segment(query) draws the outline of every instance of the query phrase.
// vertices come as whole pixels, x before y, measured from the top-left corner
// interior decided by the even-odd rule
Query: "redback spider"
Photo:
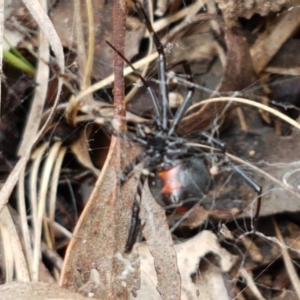
[[[203,158],[208,154],[196,147],[187,144],[188,140],[176,134],[176,128],[190,104],[194,90],[192,82],[191,72],[188,64],[184,64],[185,71],[189,82],[188,92],[184,100],[173,117],[169,104],[166,74],[166,63],[164,49],[149,20],[139,1],[134,1],[136,9],[140,18],[145,24],[153,39],[158,52],[158,69],[160,97],[158,98],[153,90],[147,83],[145,79],[136,72],[139,77],[147,89],[153,104],[154,116],[153,120],[150,126],[139,124],[135,125],[136,134],[125,134],[115,131],[114,134],[132,141],[143,147],[145,149],[125,167],[120,177],[121,184],[125,182],[131,174],[135,167],[141,163],[143,168],[140,174],[137,190],[132,210],[132,220],[125,251],[130,252],[135,242],[141,227],[141,223],[139,216],[141,197],[144,185],[147,179],[150,190],[156,201],[170,213],[182,214],[186,212],[196,205],[199,205],[210,185],[210,176]],[[258,218],[260,209],[262,188],[250,177],[230,161],[225,155],[225,144],[214,138],[209,134],[205,132],[200,132],[202,139],[211,143],[220,150],[219,154],[225,157],[225,161],[250,187],[254,189],[258,196],[256,213],[254,219]],[[110,44],[111,47],[136,71],[127,59],[121,54]]]

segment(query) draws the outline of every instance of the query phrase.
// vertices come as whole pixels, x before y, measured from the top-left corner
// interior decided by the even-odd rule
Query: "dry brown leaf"
[[[298,148],[299,141],[296,130],[290,137],[278,137],[272,128],[264,125],[256,110],[245,108],[246,115],[250,130],[247,132],[242,132],[237,124],[233,122],[230,132],[222,137],[222,142],[226,142],[229,153],[235,153],[235,156],[251,162],[254,168],[251,173],[251,167],[242,161],[234,161],[235,158],[227,154],[236,164],[245,166],[240,166],[246,173],[256,180],[256,182],[262,186],[263,190],[262,205],[260,213],[261,216],[288,211],[293,212],[300,211],[300,196],[298,184],[299,173],[298,154]],[[255,200],[257,196],[243,181],[239,176],[227,174],[224,182],[221,179],[220,186],[214,184],[213,195],[209,195],[207,199],[208,203],[215,203],[216,207],[219,200],[223,202],[222,192],[229,184],[231,199],[243,199],[241,209],[247,207],[247,211],[243,214],[236,216],[237,217],[253,216],[253,212],[256,206]],[[230,209],[227,216],[226,219],[231,215]],[[226,179],[230,179],[225,185]],[[260,173],[260,169],[265,173]]]
[[[157,289],[164,300],[171,299],[180,299],[180,293],[181,281],[177,265],[176,253],[173,246],[173,242],[166,219],[165,212],[154,199],[150,191],[147,183],[145,186],[142,201],[142,206],[141,217],[145,224],[143,229],[143,233],[148,244],[150,252],[154,259],[154,263],[158,281]]]
[[[262,216],[275,214],[286,211],[293,212],[300,211],[300,195],[297,181],[299,172],[298,155],[297,146],[300,142],[297,136],[296,131],[291,137],[279,137],[272,128],[263,125],[262,121],[255,110],[246,110],[247,116],[247,122],[251,130],[248,132],[233,132],[227,137],[222,138],[228,145],[232,145],[231,150],[238,156],[247,160],[251,159],[251,161],[255,160],[255,164],[265,172],[276,178],[281,185],[264,176],[260,176],[257,172],[251,174],[261,186],[262,184],[263,192],[262,203],[260,215]],[[255,195],[249,197],[249,193],[245,205],[250,209],[247,209],[246,215],[252,215],[252,211],[254,203],[253,199]],[[237,181],[237,190],[245,188],[240,181]],[[255,152],[255,156],[251,158],[249,154],[250,149]],[[246,216],[242,214],[240,217]]]
[[[298,275],[295,267],[290,255],[289,254],[286,247],[284,239],[280,230],[277,222],[275,218],[273,216],[273,222],[276,234],[276,238],[277,237],[281,244],[281,248],[282,254],[286,269],[288,273],[291,280],[291,282],[298,297],[299,299],[300,297],[300,283]]]
[[[230,293],[232,293],[230,288],[230,291],[228,287],[229,280],[230,279],[226,280],[226,275],[222,273],[222,272],[218,266],[218,260],[220,257],[210,253],[205,259],[201,261],[200,268],[200,273],[201,275],[197,278],[197,282],[200,294],[201,299],[210,300],[218,299],[219,300],[228,300],[233,299],[234,296]]]
[[[282,46],[276,54],[272,59],[268,65],[267,68],[284,68],[288,69],[298,68],[299,70],[300,64],[300,58],[298,55],[298,53],[300,45],[300,40],[298,39],[288,39]],[[287,73],[290,75],[295,75],[293,74]]]
[[[184,300],[222,299],[220,298],[214,298],[218,292],[226,290],[224,282],[218,281],[221,285],[212,289],[213,280],[223,272],[228,272],[234,264],[236,260],[236,258],[232,256],[226,250],[219,246],[216,236],[211,231],[203,231],[185,242],[174,246],[177,254],[178,266],[180,272],[182,284],[181,289],[181,299]],[[157,280],[157,275],[154,266],[154,261],[146,243],[141,243],[138,248],[141,262],[141,289],[137,293],[137,298],[130,298],[139,300],[142,299],[157,300],[166,299],[159,294],[156,290]],[[191,274],[192,275],[198,272],[199,263],[201,258],[205,257],[207,253],[213,253],[220,258],[218,271],[219,275],[214,275],[214,277],[207,271],[198,275],[196,284],[192,282]],[[205,278],[206,285],[201,280]]]
[[[295,1],[289,0],[277,0],[273,1],[267,0],[247,0],[243,1],[237,0],[216,0],[223,14],[226,19],[237,19],[241,17],[250,18],[255,14],[259,14],[263,16],[267,15],[271,12],[276,12],[280,11],[282,7],[288,8],[293,7]]]
[[[299,6],[295,6],[294,9],[288,12],[277,18],[275,22],[262,34],[259,37],[255,42],[250,51],[252,58],[254,69],[257,73],[261,72],[275,55],[286,41],[291,37],[300,25],[299,14],[300,10]]]
[[[222,92],[229,92],[240,91],[249,86],[255,79],[255,74],[253,70],[251,59],[249,51],[249,46],[244,36],[242,29],[236,26],[236,27],[227,28],[225,31],[226,42],[227,46],[226,63],[222,78],[220,83],[216,90],[213,94],[216,95]],[[185,117],[181,121],[178,127],[178,132],[186,134],[201,130],[209,130],[209,126],[215,126],[216,120],[221,123],[224,116],[221,119],[220,115],[224,115],[224,110],[227,104],[209,104],[205,105],[199,109],[197,103],[188,110]]]
[[[91,196],[81,216],[74,233],[73,238],[70,244],[66,255],[60,284],[73,290],[87,288],[91,271],[96,269],[99,284],[94,284],[91,290],[99,299],[127,299],[130,291],[135,291],[138,287],[138,281],[135,268],[139,265],[136,255],[124,255],[125,244],[127,240],[132,210],[133,196],[136,191],[136,186],[132,180],[127,181],[120,189],[119,182],[119,175],[128,160],[133,159],[134,152],[128,143],[113,136],[107,159]],[[80,286],[80,282],[83,282],[84,286]]]
[[[262,205],[260,215],[268,215],[287,211],[292,212],[299,211],[300,196],[298,182],[299,175],[298,150],[299,139],[297,137],[297,128],[294,133],[288,137],[278,137],[272,128],[264,125],[256,110],[251,110],[247,109],[247,122],[250,128],[249,132],[241,132],[238,125],[233,123],[231,133],[222,137],[222,141],[226,143],[230,148],[230,152],[235,153],[235,157],[227,153],[227,156],[237,164],[244,165],[243,169],[262,186],[263,190]],[[248,207],[246,214],[239,217],[252,216],[255,209],[257,195],[247,187],[240,177],[233,174],[230,178],[231,186],[231,199],[248,199],[244,202],[244,206]],[[219,192],[225,189],[224,180],[221,189],[215,187],[216,192],[211,201],[218,200]],[[298,128],[300,124],[283,115],[289,123]],[[238,159],[238,157],[252,161],[250,164]],[[258,106],[257,102],[246,100],[250,102]],[[232,101],[239,98],[227,98]],[[267,107],[271,113],[271,108]],[[222,99],[226,98],[218,98],[218,100]],[[252,173],[249,172],[252,168]]]
[[[88,141],[91,133],[91,128],[87,128],[86,130],[82,130],[79,139],[78,139],[73,143],[69,146],[79,162],[85,167],[93,172],[96,176],[100,176],[100,170],[96,168],[91,160],[91,158],[89,152],[89,145]]]
[[[12,282],[12,283],[1,285],[0,288],[1,298],[7,300],[14,300],[18,299],[27,300],[38,300],[53,299],[60,300],[58,299],[73,300],[81,300],[90,299],[61,288],[58,285],[39,282],[27,282],[29,283]]]

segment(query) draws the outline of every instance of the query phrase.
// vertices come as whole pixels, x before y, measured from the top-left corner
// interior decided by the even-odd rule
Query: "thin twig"
[[[124,61],[122,57],[115,51],[113,56],[114,62],[114,78],[115,76],[114,85],[114,103],[115,107],[114,116],[115,118],[120,119],[120,117],[123,117],[123,121],[126,114],[125,100],[125,87],[123,71],[124,67]],[[113,0],[113,43],[118,52],[124,55],[124,51],[125,35],[126,30],[125,26],[127,9],[125,1]],[[121,128],[118,129],[120,130],[124,129],[125,124],[121,125],[120,123]]]

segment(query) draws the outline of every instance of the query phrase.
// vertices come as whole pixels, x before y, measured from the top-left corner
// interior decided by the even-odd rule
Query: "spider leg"
[[[209,141],[210,141],[216,146],[220,149],[225,156],[226,160],[225,162],[238,174],[239,174],[242,179],[257,193],[257,203],[256,212],[254,216],[254,220],[256,224],[259,217],[259,215],[261,206],[261,202],[262,188],[258,183],[239,168],[233,163],[231,161],[227,156],[226,158],[226,144],[211,136],[209,133],[205,132],[201,132],[201,135]]]
[[[168,108],[169,110],[168,92],[166,82],[166,70],[165,55],[163,46],[160,41],[152,26],[150,21],[142,6],[140,2],[134,0],[134,3],[138,14],[139,14],[140,18],[145,24],[147,28],[153,39],[153,41],[155,45],[159,55],[158,58],[158,69],[159,69],[158,73],[159,77],[160,91],[162,99],[162,128],[165,132],[166,131],[168,126]]]
[[[172,126],[171,127],[168,133],[169,136],[171,136],[174,132],[177,126],[187,109],[190,105],[194,91],[194,86],[191,84],[189,86],[188,84],[188,92],[183,102],[179,108],[178,109],[173,120]],[[186,73],[188,75],[187,80],[191,83],[192,83],[193,83],[190,66],[186,61],[183,65]]]
[[[183,148],[179,149],[170,149],[166,150],[167,157],[168,156],[175,158],[177,156],[185,154],[189,151],[187,150],[189,149]]]
[[[143,139],[146,139],[146,134],[144,130],[143,131],[143,126],[141,124],[137,124],[136,127],[136,132],[137,136]]]
[[[136,241],[138,235],[141,229],[141,221],[139,217],[141,198],[144,184],[147,177],[148,176],[142,173],[141,174],[139,180],[137,191],[133,205],[132,209],[132,213],[131,224],[130,229],[125,248],[125,252],[128,253],[131,251]]]
[[[144,85],[147,89],[148,94],[149,94],[153,104],[154,108],[154,110],[157,120],[159,120],[159,125],[161,125],[161,119],[162,119],[160,111],[157,97],[154,91],[149,85],[145,79],[139,73],[135,67],[128,61],[126,57],[115,48],[110,42],[106,41],[106,42],[126,63],[131,67],[134,72],[140,79],[143,83]]]
[[[126,180],[127,180],[129,175],[137,165],[145,159],[145,158],[153,153],[153,150],[151,149],[149,149],[145,151],[136,156],[123,170],[120,176],[120,181],[122,185]]]
[[[226,163],[238,174],[239,174],[242,179],[256,192],[258,196],[257,199],[257,203],[256,212],[254,216],[254,221],[257,222],[257,219],[258,221],[261,205],[261,199],[262,191],[262,187],[258,184],[249,176],[234,164],[228,159]]]
[[[115,136],[119,137],[125,140],[129,140],[137,143],[142,145],[143,146],[147,146],[147,141],[144,140],[142,135],[141,137],[131,135],[127,133],[116,130],[115,130],[112,126],[107,128],[109,132]]]
[[[202,137],[206,139],[206,140],[210,142],[215,146],[219,148],[222,152],[224,155],[226,151],[226,144],[215,138],[210,134],[204,131],[202,132],[201,133]]]

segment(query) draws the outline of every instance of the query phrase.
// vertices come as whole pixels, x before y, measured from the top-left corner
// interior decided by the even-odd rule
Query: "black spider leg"
[[[178,109],[173,120],[172,126],[171,127],[168,133],[169,136],[171,136],[174,132],[177,126],[187,109],[190,105],[194,91],[193,81],[192,78],[190,65],[186,62],[183,64],[186,74],[188,75],[187,79],[191,84],[188,85],[188,92],[183,102],[179,108]]]
[[[160,92],[162,99],[162,129],[166,132],[168,128],[168,113],[169,109],[168,92],[166,82],[166,70],[165,55],[163,46],[160,41],[152,26],[150,21],[142,6],[140,2],[134,0],[134,3],[138,14],[139,14],[140,18],[145,24],[147,28],[153,39],[153,41],[159,54],[158,59],[158,72],[159,78]]]
[[[254,216],[254,226],[256,229],[258,220],[261,206],[262,188],[258,183],[239,168],[226,156],[226,144],[211,136],[209,133],[205,132],[201,132],[201,135],[209,141],[210,141],[221,150],[224,155],[225,159],[226,157],[225,163],[229,165],[244,181],[246,183],[257,193],[257,203],[256,212]]]
[[[138,136],[132,136],[123,132],[116,130],[115,130],[112,126],[107,128],[109,132],[115,136],[119,137],[125,140],[129,140],[140,144],[143,146],[147,146],[147,141],[143,140],[142,137]]]
[[[136,68],[128,61],[126,57],[115,48],[110,42],[106,41],[107,44],[129,65],[137,76],[138,76],[143,83],[144,85],[147,89],[147,91],[152,101],[154,109],[156,120],[159,124],[157,125],[162,126],[162,118],[161,114],[158,100],[156,95],[154,91],[149,85],[145,79],[141,76]]]
[[[138,155],[124,168],[120,177],[121,184],[125,182],[128,178],[129,174],[133,171],[134,167],[136,166],[145,159],[149,156],[151,156],[154,152],[154,150],[150,148],[145,151],[144,151]],[[144,139],[146,138],[146,136],[145,132],[144,132],[141,124],[137,124],[136,127],[136,135],[138,136],[133,136],[129,138],[129,139],[146,147],[147,143]],[[124,139],[124,136],[128,138],[128,135],[127,135],[123,133],[122,136]],[[117,132],[116,131],[115,135],[119,133]]]
[[[145,174],[141,173],[139,180],[137,191],[134,202],[132,208],[132,213],[130,229],[125,248],[125,252],[128,253],[132,250],[134,244],[141,229],[141,222],[139,218],[140,205],[140,201],[143,187],[145,180],[147,176]],[[148,157],[154,154],[154,150],[150,148],[150,149],[144,151],[135,157],[123,170],[120,176],[119,183],[121,185],[126,182],[130,174],[137,165]],[[138,124],[137,129],[137,137],[133,136],[129,136],[129,135],[119,131],[112,129],[110,129],[113,134],[118,137],[131,140],[145,146],[147,142],[142,139],[145,134],[142,129]]]
[[[125,248],[125,252],[128,253],[131,251],[136,241],[138,235],[141,229],[141,221],[139,217],[140,208],[141,200],[143,189],[144,184],[147,177],[148,176],[142,173],[140,176],[137,191],[132,209],[132,213],[130,230],[128,236]]]
[[[148,152],[148,160],[146,160],[145,165],[146,168],[143,170],[141,172],[133,206],[132,209],[132,214],[131,225],[126,245],[125,250],[128,254],[131,250],[136,241],[138,235],[142,228],[141,223],[139,216],[141,202],[144,184],[145,184],[145,181],[149,175],[155,168],[151,167],[151,165],[155,166],[161,158],[161,155],[153,150],[154,149],[148,149],[147,154]],[[149,151],[151,150],[152,152]]]
[[[234,164],[228,159],[226,162],[237,174],[239,174],[242,179],[257,193],[257,203],[256,212],[254,216],[254,220],[255,226],[253,227],[256,227],[258,221],[261,205],[262,187],[258,184],[249,176]]]
[[[149,149],[145,151],[136,156],[124,169],[120,177],[121,184],[125,182],[128,178],[129,174],[132,172],[135,167],[149,156],[153,154],[153,149]]]
[[[222,151],[223,154],[225,154],[226,150],[226,144],[215,138],[210,134],[207,132],[203,131],[202,133],[201,131],[201,136],[207,140],[207,141],[212,143],[215,146]]]

